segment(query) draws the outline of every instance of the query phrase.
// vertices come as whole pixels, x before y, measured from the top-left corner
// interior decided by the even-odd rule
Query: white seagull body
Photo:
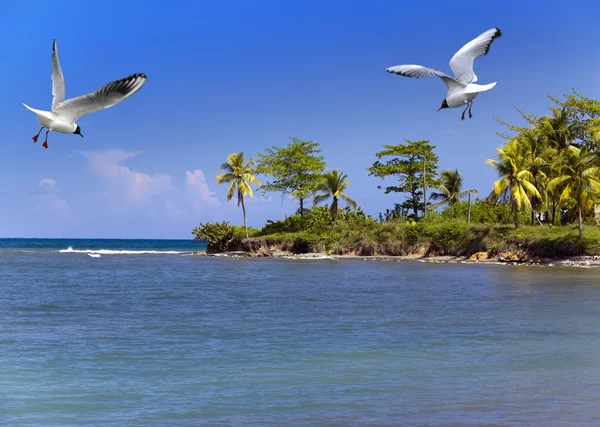
[[[464,120],[464,115],[468,108],[470,119],[472,116],[471,111],[473,99],[481,92],[490,90],[496,85],[496,81],[490,84],[484,85],[475,84],[477,77],[473,70],[473,63],[476,58],[487,54],[493,41],[502,35],[499,28],[493,28],[483,33],[463,46],[460,50],[457,51],[450,61],[450,67],[454,74],[453,78],[440,71],[422,66],[418,65],[402,65],[386,68],[387,72],[409,77],[420,78],[428,76],[436,76],[441,78],[444,82],[448,90],[447,95],[438,111],[444,108],[453,108],[467,105],[462,115],[462,120]]]
[[[107,84],[95,91],[72,99],[65,100],[65,83],[58,56],[56,39],[53,43],[52,66],[52,87],[53,99],[51,111],[46,111],[34,109],[23,103],[25,107],[36,114],[39,122],[42,127],[36,136],[31,139],[36,142],[42,130],[47,128],[46,138],[43,144],[44,148],[48,148],[47,140],[49,132],[72,133],[82,136],[80,127],[75,121],[83,116],[115,105],[139,91],[148,79],[144,73],[137,73],[116,81]]]

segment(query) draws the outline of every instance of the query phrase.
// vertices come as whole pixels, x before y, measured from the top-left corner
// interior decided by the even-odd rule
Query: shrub
[[[231,226],[228,222],[224,221],[220,223],[205,223],[207,224],[200,223],[200,225],[194,228],[192,232],[195,236],[196,241],[204,240],[207,245],[207,252],[211,253],[227,251],[235,236],[235,227]]]

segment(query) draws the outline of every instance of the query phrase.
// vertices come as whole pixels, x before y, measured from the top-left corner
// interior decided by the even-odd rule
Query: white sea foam
[[[102,256],[101,255],[96,253],[88,253],[87,255],[94,258],[98,258]]]
[[[76,250],[71,247],[57,251],[60,253],[79,253],[91,255],[132,255],[155,254],[174,254],[172,255],[183,254],[187,252],[173,251],[144,250],[117,250],[103,249],[93,250],[89,249],[81,250]]]

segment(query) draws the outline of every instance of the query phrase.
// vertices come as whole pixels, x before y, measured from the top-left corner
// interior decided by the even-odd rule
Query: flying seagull
[[[456,52],[450,61],[450,67],[454,74],[453,78],[440,71],[417,65],[402,65],[386,68],[387,72],[409,77],[420,78],[428,76],[436,76],[441,78],[447,87],[448,91],[447,95],[438,111],[445,108],[453,108],[466,105],[461,120],[465,119],[465,112],[469,109],[469,118],[473,118],[471,111],[473,101],[479,92],[488,91],[495,86],[496,82],[485,85],[475,84],[477,77],[473,70],[473,63],[476,58],[487,54],[493,41],[502,35],[499,28],[493,28],[483,33],[466,44]]]
[[[53,99],[51,111],[46,111],[34,109],[23,103],[25,107],[35,113],[41,126],[40,132],[31,139],[36,142],[42,130],[47,127],[46,137],[42,147],[48,148],[47,140],[49,131],[78,134],[82,137],[81,128],[75,121],[84,115],[108,108],[117,104],[139,91],[148,79],[144,73],[136,73],[122,79],[108,83],[96,91],[74,98],[65,100],[65,83],[59,60],[56,39],[53,43],[52,66],[52,87]]]

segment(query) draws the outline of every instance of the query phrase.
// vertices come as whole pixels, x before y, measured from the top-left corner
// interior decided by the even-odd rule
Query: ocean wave
[[[76,250],[69,246],[67,249],[58,250],[57,252],[62,253],[76,253],[100,255],[142,255],[149,254],[168,255],[172,255],[185,254],[189,252],[173,251],[147,250],[119,250],[103,249],[93,250],[89,249],[81,250]]]

